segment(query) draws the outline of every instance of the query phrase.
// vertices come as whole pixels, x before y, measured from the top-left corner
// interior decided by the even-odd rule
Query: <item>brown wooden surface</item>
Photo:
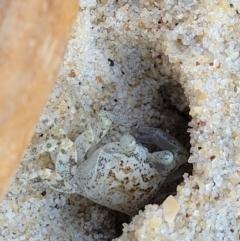
[[[77,0],[15,0],[0,0],[0,198],[3,195],[11,179],[14,175],[18,164],[21,160],[24,151],[30,139],[40,115],[54,85],[62,60],[68,38],[78,10]]]

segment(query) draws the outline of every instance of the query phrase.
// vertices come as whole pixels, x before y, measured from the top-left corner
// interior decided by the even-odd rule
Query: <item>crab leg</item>
[[[84,161],[84,158],[87,152],[92,145],[93,141],[94,141],[94,137],[93,130],[91,129],[89,130],[87,130],[77,137],[77,138],[74,143],[76,147],[77,153],[77,161],[79,164]]]
[[[94,138],[93,145],[99,144],[98,143],[106,134],[109,130],[112,124],[113,120],[113,116],[110,112],[106,111],[101,111],[98,116],[98,120],[97,124],[94,124],[93,129],[94,134]]]
[[[112,124],[113,118],[113,117],[110,113],[106,111],[103,111],[99,113],[98,118],[98,122],[91,125],[90,126],[89,130],[87,130],[77,137],[77,138],[74,143],[76,147],[77,151],[77,159],[79,164],[83,162],[86,154],[89,150],[89,153],[93,153],[95,149],[95,147],[98,143],[106,134]]]
[[[77,164],[77,152],[75,146],[73,142],[71,142],[71,146],[69,146],[66,148],[62,148],[58,153],[55,165],[55,169],[56,171],[65,181],[70,182],[74,176],[76,172]]]
[[[53,189],[60,192],[69,193],[75,193],[75,189],[71,184],[67,182],[56,172],[52,170],[48,169],[44,169],[44,170],[39,171],[38,175],[45,183]]]

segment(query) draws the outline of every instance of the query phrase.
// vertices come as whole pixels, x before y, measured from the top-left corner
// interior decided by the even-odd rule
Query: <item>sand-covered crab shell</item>
[[[119,142],[113,142],[105,145],[95,150],[91,150],[103,137],[110,128],[113,121],[113,117],[109,112],[103,111],[98,116],[96,124],[92,125],[73,142],[67,138],[63,130],[57,127],[50,117],[45,115],[42,117],[42,121],[51,127],[46,142],[38,147],[38,152],[49,151],[55,166],[55,170],[45,169],[38,172],[39,177],[55,190],[67,193],[78,193],[103,206],[131,215],[134,215],[142,207],[154,196],[161,186],[167,175],[187,161],[188,156],[186,151],[177,140],[161,130],[152,128],[144,127],[137,130],[140,135],[139,139],[144,143],[153,143],[166,150],[151,153],[144,147],[136,142],[135,138],[128,134],[124,135]]]
[[[133,214],[137,211],[151,199],[160,187],[165,178],[160,174],[159,174],[154,165],[150,162],[147,149],[137,144],[132,149],[127,151],[122,149],[121,142],[125,139],[133,139],[133,137],[125,134],[119,143],[111,143],[106,145],[95,151],[91,157],[86,161],[79,165],[76,174],[76,180],[81,194],[95,202],[115,210],[129,214]]]

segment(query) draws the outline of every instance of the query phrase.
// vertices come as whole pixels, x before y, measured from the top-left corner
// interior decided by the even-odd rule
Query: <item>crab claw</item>
[[[162,150],[168,150],[172,152],[174,156],[175,162],[175,168],[173,169],[176,169],[183,164],[187,162],[188,158],[188,153],[186,149],[182,146],[180,142],[168,133],[160,129],[155,128],[151,127],[140,127],[136,129],[137,139],[140,143],[147,144],[153,144],[157,146]]]
[[[150,127],[140,127],[136,129],[136,133],[138,134],[137,139],[140,142],[146,144],[153,144],[157,146],[162,150],[174,150],[180,148],[178,147],[182,148],[182,146],[176,139],[166,132],[161,129]]]

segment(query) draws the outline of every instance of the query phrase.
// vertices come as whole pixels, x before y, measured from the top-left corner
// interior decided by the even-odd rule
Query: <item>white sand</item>
[[[190,113],[193,118],[190,124],[191,146],[191,156],[189,161],[193,163],[194,171],[193,176],[184,175],[185,181],[178,189],[176,200],[180,208],[173,222],[167,223],[164,218],[162,206],[148,205],[145,211],[136,216],[131,224],[124,226],[124,233],[118,240],[206,240],[239,240],[240,191],[239,186],[240,162],[239,87],[240,2],[236,0],[229,1],[221,0],[204,1],[188,0],[177,1],[171,0],[155,1],[81,1],[79,15],[70,39],[67,52],[59,78],[44,112],[52,116],[56,121],[73,139],[84,130],[84,119],[89,120],[90,116],[94,118],[101,108],[112,111],[117,117],[113,128],[103,142],[117,140],[124,132],[133,132],[135,127],[144,125],[161,127],[170,131],[183,141],[182,127],[184,122],[176,111],[166,108],[165,97],[180,111],[186,111],[186,106],[190,105]],[[115,212],[95,204],[78,195],[69,195],[56,192],[41,184],[33,184],[28,181],[28,176],[33,172],[47,166],[53,167],[48,155],[42,155],[36,159],[23,161],[4,201],[0,208],[0,240],[14,241],[27,240],[31,241],[84,240],[110,240],[115,237]],[[78,112],[74,107],[74,98],[69,86],[73,86],[80,104]],[[41,141],[40,135],[45,129],[39,125],[33,143]],[[187,101],[177,84],[182,85]]]

